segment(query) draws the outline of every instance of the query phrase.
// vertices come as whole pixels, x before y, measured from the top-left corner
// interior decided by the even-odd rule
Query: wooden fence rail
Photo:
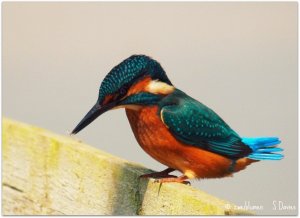
[[[233,205],[228,202],[219,199],[189,186],[178,184],[165,184],[161,186],[152,180],[138,179],[139,175],[151,171],[142,166],[119,158],[106,153],[68,137],[56,135],[46,130],[3,118],[2,151],[3,158],[2,173],[2,206],[4,215],[93,215],[250,215],[247,211],[226,210],[225,205]]]

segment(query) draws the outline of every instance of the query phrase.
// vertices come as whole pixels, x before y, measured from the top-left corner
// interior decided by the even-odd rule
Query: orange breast
[[[163,164],[180,171],[190,178],[213,178],[231,175],[229,169],[232,162],[231,160],[220,155],[200,149],[196,147],[179,142],[169,131],[168,129],[162,121],[157,113],[157,106],[153,106],[151,107],[143,107],[138,111],[126,109],[126,113],[135,136],[141,147],[152,157]],[[253,161],[244,157],[243,159],[238,160],[234,171],[236,172],[243,169]]]

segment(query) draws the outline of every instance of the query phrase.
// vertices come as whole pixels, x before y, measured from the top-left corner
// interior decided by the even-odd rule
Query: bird
[[[264,160],[283,160],[282,148],[278,147],[281,142],[278,137],[241,137],[215,112],[211,109],[174,86],[159,62],[146,55],[132,55],[111,69],[101,83],[96,103],[73,130],[71,134],[76,134],[102,114],[113,109],[124,108],[132,130],[137,141],[143,150],[153,158],[167,167],[164,171],[141,175],[140,178],[154,178],[156,182],[165,183],[173,182],[177,183],[190,184],[190,180],[195,179],[218,178],[228,177],[244,169],[252,163]],[[183,173],[179,176],[169,174],[176,170]]]

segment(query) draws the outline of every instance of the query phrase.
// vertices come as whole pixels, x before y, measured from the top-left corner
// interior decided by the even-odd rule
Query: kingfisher
[[[174,182],[188,184],[190,179],[219,178],[230,176],[244,169],[253,162],[264,160],[280,160],[284,157],[281,153],[284,149],[277,147],[280,142],[279,137],[241,137],[217,114],[211,109],[174,86],[159,62],[146,55],[132,55],[113,68],[106,76],[100,86],[98,97],[96,103],[73,130],[71,134],[76,134],[102,114],[112,109],[125,108],[126,114],[135,137],[141,148],[154,159],[168,167],[162,171],[141,175],[142,178],[152,178],[161,183]],[[177,177],[169,173],[177,170],[183,174]]]

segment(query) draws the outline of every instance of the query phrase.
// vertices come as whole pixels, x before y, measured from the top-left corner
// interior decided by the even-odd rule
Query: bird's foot
[[[181,183],[187,185],[191,185],[190,181],[185,181],[189,178],[187,176],[183,175],[182,176],[174,178],[175,177],[167,177],[159,179],[156,179],[155,182],[160,183],[168,183],[172,182]]]
[[[167,169],[160,172],[156,172],[148,174],[141,175],[140,178],[177,178],[177,176],[171,175],[169,175],[169,173],[175,171],[175,169],[169,168],[167,168]]]

